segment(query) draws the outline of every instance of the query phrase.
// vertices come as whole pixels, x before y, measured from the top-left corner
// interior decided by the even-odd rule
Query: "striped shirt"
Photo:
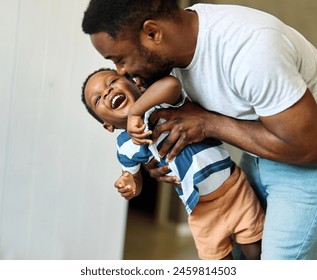
[[[208,138],[201,142],[187,145],[172,162],[167,163],[165,159],[158,156],[158,151],[167,137],[167,133],[162,134],[155,144],[147,145],[135,145],[126,130],[117,136],[117,156],[122,166],[122,170],[135,174],[140,168],[141,164],[146,164],[153,158],[159,161],[159,165],[168,165],[172,171],[167,175],[176,176],[181,180],[181,188],[175,188],[178,194],[185,206],[187,213],[190,214],[198,202],[200,196],[208,194],[214,191],[221,186],[224,181],[230,176],[232,163],[230,156],[223,143],[214,139]],[[145,117],[145,121],[154,110],[160,108],[165,108],[170,105],[164,104],[150,110]]]

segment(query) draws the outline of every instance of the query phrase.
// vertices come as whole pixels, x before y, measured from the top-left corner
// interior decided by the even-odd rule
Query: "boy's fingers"
[[[128,200],[132,199],[135,195],[135,191],[129,191],[131,192],[123,193],[121,195],[122,197]]]
[[[133,143],[137,145],[152,144],[153,142],[152,140],[148,139],[140,139],[142,140],[136,139],[132,139]]]
[[[125,193],[129,192],[133,192],[133,190],[132,190],[130,185],[123,187],[118,189],[118,192],[122,194]]]
[[[145,124],[144,123],[141,127],[137,127],[135,126],[130,128],[129,126],[128,129],[128,133],[133,134],[133,133],[140,134],[144,133],[144,131],[146,128]]]

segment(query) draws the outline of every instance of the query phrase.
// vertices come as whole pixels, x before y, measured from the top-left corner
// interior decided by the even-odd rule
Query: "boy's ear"
[[[111,124],[104,123],[103,126],[105,129],[112,133],[112,131],[113,133],[115,129],[114,126],[110,125]]]

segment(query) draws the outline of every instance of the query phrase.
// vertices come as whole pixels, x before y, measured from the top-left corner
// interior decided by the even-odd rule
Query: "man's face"
[[[126,129],[127,119],[128,113],[130,108],[139,97],[141,93],[135,84],[129,81],[125,78],[112,71],[102,71],[93,75],[88,81],[85,87],[85,97],[87,105],[91,108],[98,117],[104,121],[104,123],[112,126],[118,128]]]
[[[146,47],[127,39],[125,40],[113,40],[107,33],[101,32],[90,35],[92,43],[97,50],[104,58],[112,60],[115,65],[116,65],[118,73],[122,75],[128,75],[139,80],[143,86],[147,87],[164,76],[169,75],[173,67],[174,62],[164,58],[157,53],[146,48]]]

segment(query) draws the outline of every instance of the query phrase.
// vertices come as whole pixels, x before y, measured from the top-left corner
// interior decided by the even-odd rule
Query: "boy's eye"
[[[111,81],[108,83],[108,86],[112,86],[118,79],[115,79]]]
[[[95,100],[95,104],[98,104],[100,100],[101,96],[98,96]]]

